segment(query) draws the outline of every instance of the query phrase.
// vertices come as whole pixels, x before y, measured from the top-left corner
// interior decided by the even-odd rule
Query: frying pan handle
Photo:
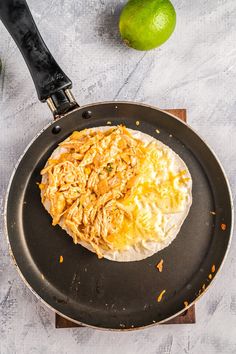
[[[37,92],[39,100],[43,102],[47,101],[47,102],[55,117],[56,117],[69,111],[78,106],[70,90],[72,86],[72,82],[65,74],[58,65],[45,44],[37,28],[27,4],[25,0],[0,0],[0,18],[10,34],[16,43],[22,54],[28,67],[34,82]]]

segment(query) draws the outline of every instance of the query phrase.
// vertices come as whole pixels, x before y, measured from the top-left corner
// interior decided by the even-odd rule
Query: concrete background
[[[210,144],[219,157],[225,169],[232,187],[233,198],[236,192],[236,93],[235,89],[236,85],[236,0],[173,0],[177,13],[177,27],[171,39],[161,48],[150,52],[139,52],[126,48],[120,41],[117,29],[117,22],[120,9],[124,1],[112,0],[29,0],[28,2],[41,33],[58,62],[73,81],[74,86],[73,91],[81,105],[91,102],[106,100],[133,100],[144,102],[164,108],[188,108],[188,123]],[[166,354],[175,353],[236,353],[236,242],[234,237],[229,254],[221,274],[208,292],[197,304],[197,325],[162,326],[130,333],[109,333],[88,329],[77,329],[55,330],[54,325],[54,314],[38,301],[25,286],[19,277],[9,256],[6,241],[3,235],[3,200],[10,175],[17,160],[29,142],[39,130],[51,120],[51,115],[46,105],[38,102],[33,84],[20,53],[2,25],[0,23],[0,56],[3,62],[3,71],[0,77],[0,132],[1,166],[0,173],[1,195],[0,202],[1,216],[0,265],[0,354],[25,353],[95,353],[99,354],[154,353]]]

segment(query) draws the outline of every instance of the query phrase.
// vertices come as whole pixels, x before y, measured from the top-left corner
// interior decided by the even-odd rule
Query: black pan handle
[[[72,82],[65,74],[58,65],[45,44],[37,28],[27,4],[25,0],[0,0],[0,18],[20,50],[26,62],[34,82],[37,92],[39,100],[43,102],[47,101],[50,108],[53,112],[54,116],[58,116],[67,112],[78,106],[70,90],[72,86]]]

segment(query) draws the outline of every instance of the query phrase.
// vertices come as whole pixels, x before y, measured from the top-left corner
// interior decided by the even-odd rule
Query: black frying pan
[[[90,326],[111,329],[126,329],[143,327],[169,319],[184,310],[184,302],[188,301],[189,307],[208,288],[222,264],[229,246],[232,224],[232,202],[229,187],[224,173],[216,157],[203,140],[188,126],[171,115],[148,105],[124,102],[111,102],[99,103],[79,108],[70,92],[71,82],[60,69],[46,47],[36,28],[25,1],[21,0],[0,0],[0,17],[19,47],[30,69],[40,100],[47,101],[57,119],[39,133],[30,144],[20,159],[12,177],[8,191],[5,213],[7,233],[12,255],[19,272],[29,288],[51,308],[62,315],[77,322]],[[169,247],[142,261],[122,263],[98,259],[96,255],[80,246],[74,244],[60,227],[52,227],[50,217],[41,204],[39,191],[36,182],[40,181],[40,171],[57,144],[68,136],[72,131],[90,127],[106,125],[109,120],[113,125],[122,123],[130,128],[137,129],[136,123],[137,117],[140,122],[138,129],[157,138],[156,129],[160,130],[159,139],[168,145],[181,156],[188,166],[193,179],[193,204],[189,214],[176,239]],[[162,257],[164,261],[164,271],[160,274],[155,267]],[[161,303],[156,302],[157,296],[163,289],[167,290]],[[60,265],[59,258],[63,254],[64,262]],[[214,264],[216,272],[211,272]]]

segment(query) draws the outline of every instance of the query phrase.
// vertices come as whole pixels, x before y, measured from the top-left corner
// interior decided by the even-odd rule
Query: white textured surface
[[[41,1],[29,0],[29,4],[41,32],[53,54],[68,75],[73,79],[74,87],[73,91],[81,105],[91,102],[116,99],[138,100],[164,108],[188,108],[188,122],[204,137],[217,153],[225,169],[230,181],[234,198],[236,190],[236,90],[236,51],[235,47],[236,35],[236,0],[174,0],[178,22],[174,35],[162,48],[151,52],[137,52],[124,47],[120,42],[116,23],[121,6],[124,1],[112,0],[47,0]],[[21,281],[9,256],[6,242],[3,236],[3,222],[1,223],[0,262],[0,354],[25,353],[89,353],[103,354],[158,353],[162,354],[177,353],[236,353],[236,242],[234,237],[230,252],[220,275],[207,293],[197,304],[197,323],[193,325],[178,325],[162,326],[130,333],[110,333],[86,329],[75,329],[55,330],[54,325],[54,315],[34,297]],[[39,103],[32,82],[20,53],[0,23],[0,55],[3,61],[3,72],[0,78],[1,105],[0,110],[1,127],[0,134],[1,164],[0,177],[1,191],[0,208],[3,215],[3,200],[8,180],[14,165],[24,148],[35,134],[52,118],[47,106]]]

